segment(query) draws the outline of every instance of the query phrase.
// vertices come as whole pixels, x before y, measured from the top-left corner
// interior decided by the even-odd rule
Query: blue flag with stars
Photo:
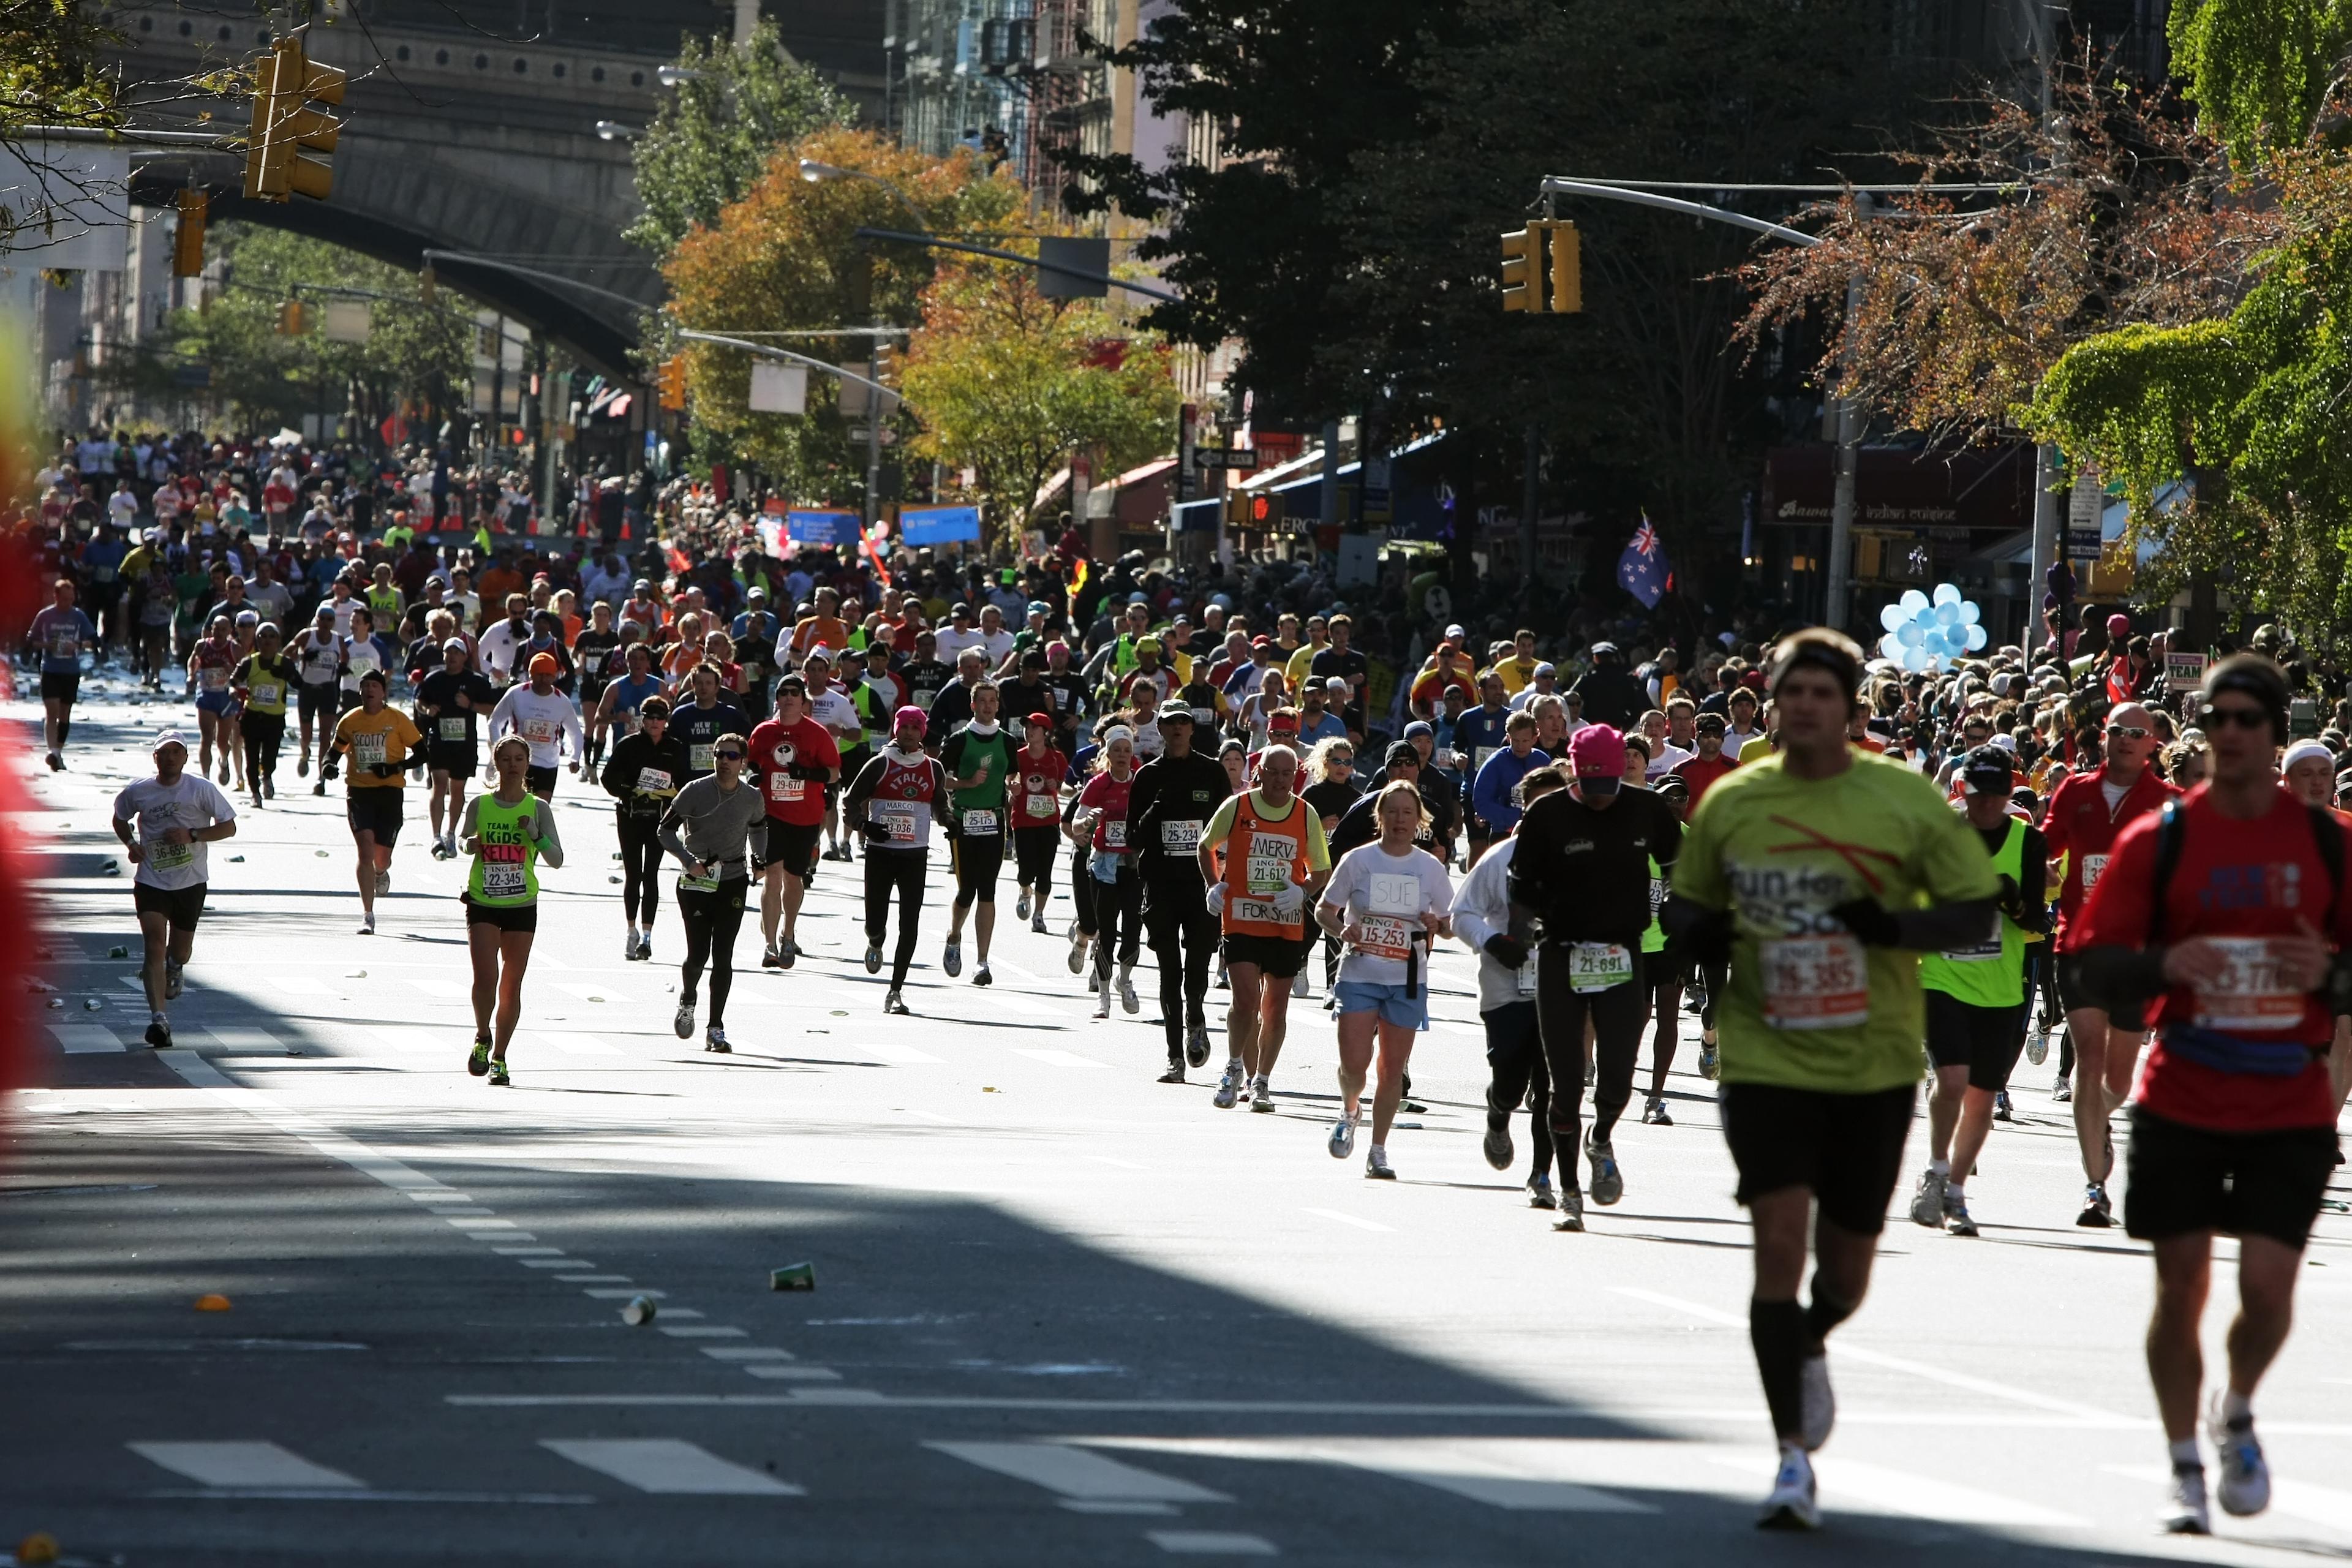
[[[1664,552],[1653,525],[1645,516],[1621,556],[1617,570],[1617,582],[1648,608],[1654,608],[1663,595],[1672,587],[1672,574]]]

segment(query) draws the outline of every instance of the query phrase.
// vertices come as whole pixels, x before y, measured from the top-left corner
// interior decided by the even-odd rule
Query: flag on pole
[[[1616,573],[1620,584],[1642,602],[1646,608],[1654,608],[1672,584],[1671,572],[1663,546],[1652,523],[1644,517],[1622,554]]]

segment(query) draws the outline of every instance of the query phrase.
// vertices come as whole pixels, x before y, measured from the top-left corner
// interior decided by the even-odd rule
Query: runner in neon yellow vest
[[[520,1015],[520,989],[537,929],[538,862],[561,868],[563,850],[551,807],[528,792],[529,744],[519,735],[509,735],[494,744],[491,756],[498,776],[497,789],[467,801],[460,838],[461,852],[471,858],[463,901],[473,971],[472,999],[477,1028],[467,1070],[499,1088],[510,1085],[506,1055]]]

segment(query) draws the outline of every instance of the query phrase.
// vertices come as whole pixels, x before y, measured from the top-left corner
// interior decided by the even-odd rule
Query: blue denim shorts
[[[1342,979],[1336,985],[1339,1014],[1344,1015],[1377,1010],[1383,1023],[1426,1032],[1429,1026],[1429,1016],[1426,981],[1418,989],[1420,994],[1408,998],[1402,984],[1373,984]]]

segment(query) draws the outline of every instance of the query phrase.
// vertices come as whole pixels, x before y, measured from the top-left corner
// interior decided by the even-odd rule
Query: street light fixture
[[[608,142],[633,141],[642,134],[640,129],[622,122],[607,120],[601,120],[595,122],[594,131],[599,139]]]
[[[802,158],[798,163],[800,176],[805,182],[815,184],[835,180],[853,179],[864,180],[880,186],[890,193],[915,220],[916,228],[927,234],[930,231],[924,215],[898,185],[889,180],[866,171],[852,169],[808,158]]]
[[[703,71],[677,66],[665,65],[657,68],[655,74],[657,81],[662,87],[675,89],[686,83],[701,79],[707,73]]]

